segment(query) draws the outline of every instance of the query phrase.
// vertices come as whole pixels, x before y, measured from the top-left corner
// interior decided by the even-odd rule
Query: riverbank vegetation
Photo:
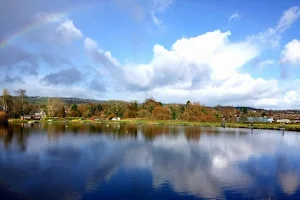
[[[9,123],[19,123],[50,122],[54,123],[58,122],[79,123],[116,123],[151,124],[185,125],[214,127],[223,126],[237,128],[277,129],[300,130],[300,125],[294,124],[285,125],[274,123],[259,123],[253,124],[245,123],[248,117],[267,117],[272,116],[272,111],[260,110],[253,111],[243,107],[239,108],[228,106],[220,106],[210,107],[188,101],[184,104],[167,104],[157,101],[153,98],[147,98],[144,102],[140,103],[136,101],[127,102],[121,101],[103,101],[101,102],[89,101],[82,103],[65,102],[58,98],[48,98],[47,102],[42,104],[27,101],[26,90],[21,89],[15,92],[15,96],[11,95],[8,90],[4,89],[0,101],[0,122],[5,122],[9,118]],[[237,115],[242,119],[240,123],[236,123]],[[40,120],[34,121],[38,115]]]

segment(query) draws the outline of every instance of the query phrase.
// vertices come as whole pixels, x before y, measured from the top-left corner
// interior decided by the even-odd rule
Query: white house
[[[121,120],[120,119],[120,117],[114,117],[110,120],[117,121]]]
[[[278,118],[277,123],[291,123],[291,120],[287,119],[279,119]]]

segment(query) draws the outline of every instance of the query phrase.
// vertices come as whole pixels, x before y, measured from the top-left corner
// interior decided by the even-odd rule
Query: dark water
[[[82,125],[26,124],[16,126],[0,127],[0,199],[96,199],[242,199],[300,199],[300,133],[275,131],[236,129],[208,128],[171,126],[100,125]]]

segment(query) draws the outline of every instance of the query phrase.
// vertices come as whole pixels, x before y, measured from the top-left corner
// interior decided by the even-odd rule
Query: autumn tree
[[[48,106],[47,104],[48,113],[47,111],[48,116],[55,117],[64,117],[66,116],[65,105],[62,101],[56,98],[49,98],[48,101]]]
[[[6,123],[8,119],[8,114],[7,116],[6,112],[2,111],[0,111],[0,125],[2,123]]]
[[[138,108],[138,104],[137,101],[136,101],[129,103],[127,106],[127,108],[123,116],[125,118],[133,118],[137,117]]]
[[[77,104],[72,104],[70,107],[69,111],[67,112],[67,116],[72,117],[80,117],[81,115],[81,113],[79,112]]]
[[[247,122],[248,114],[248,109],[246,107],[242,107],[241,109],[240,107],[240,115],[239,116],[240,122]]]
[[[161,106],[156,106],[153,110],[152,115],[155,119],[160,120],[167,120],[171,119],[171,112],[170,108]]]
[[[182,116],[182,119],[188,121],[201,121],[205,122],[212,121],[216,121],[217,119],[215,114],[212,109],[208,108],[197,103],[198,104],[191,104],[187,105]]]
[[[148,98],[150,99],[146,99],[142,106],[143,109],[147,109],[151,114],[153,110],[156,106],[162,106],[162,103],[160,102],[155,101],[153,98]]]
[[[81,116],[84,117],[91,117],[89,110],[89,108],[88,104],[80,104],[78,105],[78,109],[79,111]]]
[[[95,105],[96,109],[94,115],[98,117],[102,117],[104,114],[103,110],[103,106],[99,103]]]
[[[127,106],[126,105],[125,103],[121,102],[113,102],[115,103],[111,103],[107,105],[104,111],[105,115],[108,116],[112,115],[113,114],[117,117],[123,117],[124,114]]]
[[[151,116],[151,112],[150,114],[149,110],[145,109],[140,109],[137,113],[137,117],[140,118],[150,118]]]
[[[215,108],[218,113],[220,116],[221,117],[226,118],[224,119],[228,122],[234,122],[236,121],[236,117],[239,113],[239,111],[235,108],[231,106],[216,106]]]
[[[185,106],[184,105],[176,104],[171,104],[167,106],[170,108],[171,112],[171,119],[175,120],[180,119],[181,119],[182,115],[184,111]]]

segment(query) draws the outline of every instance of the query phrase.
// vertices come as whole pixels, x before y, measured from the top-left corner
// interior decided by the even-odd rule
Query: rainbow
[[[80,9],[87,8],[94,6],[97,3],[91,3],[87,4],[77,4],[62,11],[55,12],[51,13],[45,13],[40,15],[33,20],[29,23],[16,31],[12,33],[1,41],[0,39],[0,48],[3,48],[9,44],[16,40],[30,31],[39,27],[44,24],[55,22],[61,20],[70,13]]]

